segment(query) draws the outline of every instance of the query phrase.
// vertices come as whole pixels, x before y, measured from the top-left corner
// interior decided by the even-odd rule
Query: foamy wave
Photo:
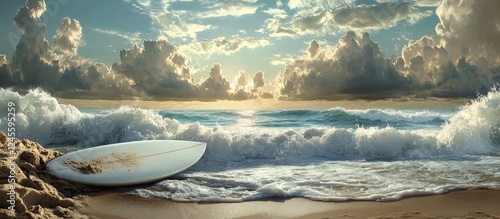
[[[390,109],[378,109],[356,110],[350,110],[339,107],[337,107],[330,110],[342,111],[349,115],[355,116],[359,118],[364,119],[375,121],[390,122],[405,122],[422,123],[436,121],[447,121],[452,115],[448,115],[429,111],[419,111],[415,112],[398,110]]]
[[[498,159],[499,143],[500,93],[496,90],[464,107],[439,129],[401,130],[391,127],[380,128],[374,127],[343,128],[323,127],[285,129],[267,128],[248,129],[229,126],[204,126],[197,122],[184,124],[174,119],[165,118],[159,111],[140,109],[126,106],[96,114],[83,113],[71,105],[59,104],[55,98],[40,90],[34,90],[23,96],[8,90],[0,90],[0,103],[4,108],[10,100],[17,104],[16,134],[20,138],[28,138],[46,145],[70,145],[81,148],[118,142],[148,139],[181,139],[207,142],[207,151],[198,163],[183,173],[149,186],[134,189],[130,193],[149,198],[153,197],[166,198],[178,201],[238,202],[271,198],[287,198],[300,197],[322,201],[375,200],[395,200],[410,196],[426,194],[438,194],[458,189],[477,188],[500,189],[498,170],[500,166]],[[390,110],[357,111],[337,109],[341,113],[361,116],[380,114],[373,118],[381,119],[381,114],[390,115]],[[7,130],[6,110],[2,109],[0,116],[0,130]],[[394,111],[404,119],[415,113]],[[485,156],[476,154],[493,154],[496,156]],[[286,113],[310,113],[306,111]],[[429,119],[436,115],[428,115]],[[424,116],[417,117],[424,120]]]
[[[16,133],[19,138],[25,138],[40,142],[45,145],[57,144],[55,145],[74,144],[84,147],[118,142],[164,138],[172,138],[171,132],[176,132],[180,124],[176,121],[168,119],[164,119],[159,115],[153,111],[145,110],[129,107],[121,107],[120,109],[109,111],[96,115],[85,114],[80,112],[77,108],[71,105],[58,104],[57,100],[47,93],[37,89],[31,91],[24,96],[8,90],[0,90],[0,104],[6,106],[11,101],[16,103]],[[6,115],[3,110],[0,116],[0,130],[7,130]]]
[[[168,180],[161,181],[149,187],[135,189],[130,193],[148,198],[164,198],[178,201],[207,202],[237,202],[275,198],[292,198],[299,197],[322,201],[376,200],[383,201],[399,200],[405,197],[422,195],[441,194],[456,190],[469,189],[500,189],[497,170],[500,164],[496,157],[480,156],[481,158],[474,161],[467,160],[441,161],[422,160],[409,162],[405,161],[398,162],[318,161],[307,164],[301,163],[298,159],[291,165],[260,162],[256,165],[249,161],[234,162],[231,167],[221,165],[217,168],[214,163],[197,165],[182,174]]]
[[[450,149],[456,151],[464,151],[468,153],[487,154],[500,149],[500,90],[495,88],[486,95],[479,98],[466,106],[461,107],[460,111],[451,117],[449,121],[444,125],[437,138],[441,145],[445,145]]]
[[[57,100],[43,91],[34,90],[23,96],[8,90],[0,90],[0,102],[4,107],[9,100],[17,103],[17,135],[21,138],[28,138],[46,145],[75,145],[81,147],[86,147],[119,142],[150,139],[181,139],[207,142],[207,152],[203,159],[208,160],[275,159],[281,160],[294,159],[298,157],[312,157],[330,160],[361,159],[376,160],[396,160],[433,158],[441,156],[496,153],[500,112],[500,93],[493,91],[469,105],[464,107],[445,124],[441,130],[398,130],[392,127],[380,128],[373,127],[367,128],[362,127],[353,129],[337,128],[305,128],[301,130],[261,129],[245,132],[219,126],[207,127],[198,123],[182,124],[174,119],[163,118],[158,112],[130,107],[124,107],[94,115],[82,113],[72,105],[58,104]],[[390,115],[392,111],[361,111],[345,110],[349,113],[357,113],[362,116],[381,114]],[[5,114],[0,114],[0,129],[6,130],[7,126]],[[431,119],[437,115],[427,115]],[[408,118],[408,114],[399,116]]]

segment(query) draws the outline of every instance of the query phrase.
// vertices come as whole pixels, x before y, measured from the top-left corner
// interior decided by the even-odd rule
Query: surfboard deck
[[[49,162],[46,167],[49,174],[59,178],[74,182],[90,185],[101,186],[128,186],[156,181],[176,174],[194,165],[202,156],[206,149],[206,143],[200,142],[172,140],[151,140],[147,141],[138,141],[113,144],[89,148],[72,152],[56,158]]]

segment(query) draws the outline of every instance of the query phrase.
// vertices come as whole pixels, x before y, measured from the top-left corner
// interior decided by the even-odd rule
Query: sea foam
[[[0,94],[0,104],[6,106],[9,100],[17,103],[17,136],[40,142],[45,145],[74,145],[77,149],[118,142],[152,139],[177,139],[207,142],[207,151],[204,159],[215,160],[274,159],[284,161],[301,157],[334,160],[351,160],[355,159],[378,160],[396,160],[436,158],[442,156],[456,156],[497,153],[499,141],[500,93],[494,90],[468,105],[464,106],[437,130],[400,130],[389,126],[381,128],[375,127],[342,128],[330,127],[307,127],[299,129],[288,128],[276,129],[260,129],[243,131],[235,127],[225,127],[218,125],[208,127],[196,122],[184,124],[175,119],[165,118],[156,110],[147,110],[126,106],[96,114],[83,113],[73,106],[58,103],[55,98],[40,90],[32,90],[24,96],[9,90],[1,89]],[[426,112],[417,112],[413,114],[403,113],[393,110],[347,110],[338,108],[333,110],[374,119],[389,119],[393,117],[398,120],[431,120],[441,116]],[[0,113],[0,130],[7,130],[6,111]]]
[[[461,107],[460,111],[451,117],[449,121],[442,128],[437,137],[439,143],[454,151],[459,151],[459,153],[465,153],[486,154],[491,153],[494,151],[498,152],[500,144],[500,91],[496,88],[485,95],[480,97],[469,104]]]
[[[332,121],[341,116],[355,122],[357,118],[382,123],[387,121],[424,123],[431,122],[435,128],[408,130],[390,126],[355,126],[351,128],[326,126],[273,128],[262,126],[258,128],[239,127],[235,125],[204,125],[199,122],[181,122],[167,112],[159,110],[146,110],[127,106],[93,113],[83,113],[73,106],[58,103],[54,97],[40,90],[32,90],[24,96],[9,90],[0,89],[0,105],[5,108],[10,100],[16,104],[16,133],[19,138],[27,138],[41,143],[46,146],[72,150],[112,143],[150,139],[177,139],[207,142],[207,151],[198,163],[183,173],[149,186],[134,188],[130,193],[149,198],[165,198],[177,201],[236,202],[276,198],[289,198],[300,197],[322,201],[374,200],[390,201],[409,196],[444,193],[459,189],[477,188],[500,189],[500,180],[498,155],[500,139],[499,121],[500,115],[500,93],[494,90],[463,107],[453,115],[443,114],[428,111],[366,110],[348,110],[340,108],[311,111],[271,111],[255,112],[270,120],[277,114],[285,119],[297,117],[331,117]],[[0,130],[7,130],[6,109],[0,111]],[[237,116],[238,112],[230,111],[220,111],[226,117]],[[244,119],[254,119],[251,115],[244,114]],[[443,123],[435,125],[436,119]]]

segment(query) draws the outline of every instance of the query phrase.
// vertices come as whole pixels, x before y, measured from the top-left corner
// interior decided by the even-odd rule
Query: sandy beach
[[[311,201],[299,198],[295,199],[258,201],[238,203],[214,203],[210,204],[200,203],[184,203],[158,199],[147,199],[119,193],[102,193],[92,195],[84,199],[88,206],[87,210],[89,214],[102,218],[118,219],[123,218],[305,218],[367,218],[371,217],[378,218],[499,218],[500,212],[498,205],[500,201],[500,191],[488,190],[469,190],[452,192],[448,194],[420,197],[414,197],[392,202],[345,202],[339,203]]]
[[[277,199],[236,203],[194,203],[176,202],[164,199],[147,199],[131,195],[109,188],[105,189],[89,187],[68,182],[54,178],[47,174],[45,170],[46,163],[63,153],[44,148],[38,143],[27,140],[21,140],[15,139],[16,155],[12,157],[7,156],[7,150],[2,150],[2,191],[1,196],[4,200],[8,199],[9,186],[7,181],[10,170],[8,164],[10,160],[14,160],[16,172],[16,182],[15,211],[8,210],[9,204],[3,201],[0,213],[1,218],[103,218],[107,219],[120,218],[367,218],[371,217],[380,218],[500,218],[500,209],[498,205],[500,201],[500,190],[475,190],[457,191],[441,195],[413,197],[393,202],[379,202],[373,201],[359,202],[323,202],[313,201],[301,198],[289,199]],[[6,149],[8,141],[4,133],[0,132],[2,149]]]
[[[82,201],[83,195],[101,190],[81,185],[72,183],[52,177],[46,172],[45,165],[52,159],[62,155],[62,153],[48,149],[43,148],[40,144],[29,140],[23,140],[15,139],[11,142],[4,133],[0,130],[0,179],[1,183],[0,192],[0,218],[93,218],[92,216],[80,213],[75,209],[82,208]]]

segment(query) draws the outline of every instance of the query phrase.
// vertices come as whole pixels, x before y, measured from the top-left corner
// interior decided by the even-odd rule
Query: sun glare
[[[244,110],[242,111],[238,111],[239,116],[240,115],[237,120],[237,126],[241,128],[250,128],[255,126],[255,119],[254,115],[256,111],[252,110]]]

